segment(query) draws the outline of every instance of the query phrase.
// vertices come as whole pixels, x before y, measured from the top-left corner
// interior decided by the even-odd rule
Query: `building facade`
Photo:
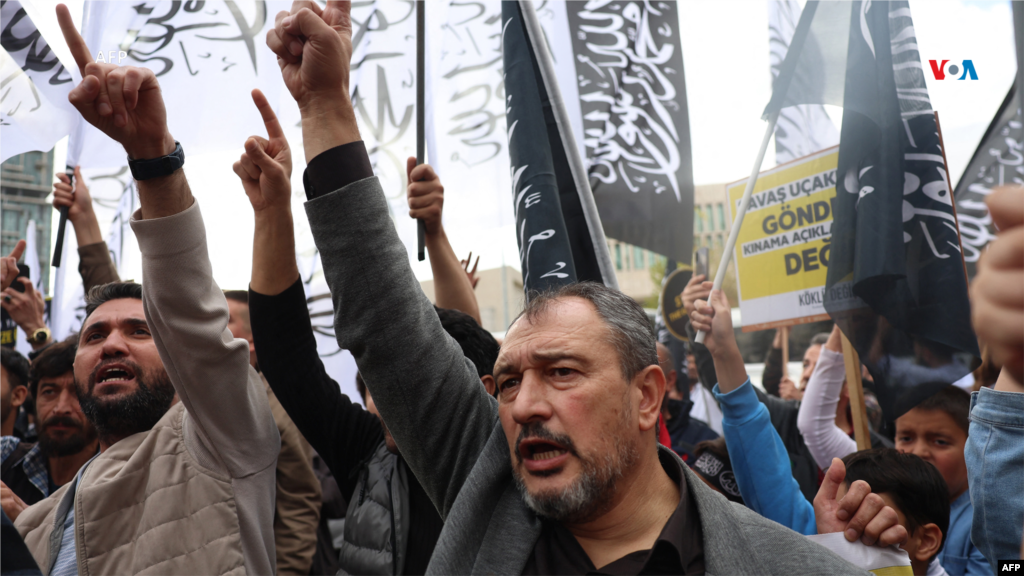
[[[25,239],[29,221],[34,220],[36,227],[36,244],[41,270],[32,270],[33,276],[42,273],[42,286],[48,291],[50,274],[52,205],[46,199],[52,193],[53,155],[52,150],[48,152],[29,152],[15,156],[0,164],[0,211],[2,215],[2,225],[0,229],[0,251],[4,255],[9,254],[19,240]]]

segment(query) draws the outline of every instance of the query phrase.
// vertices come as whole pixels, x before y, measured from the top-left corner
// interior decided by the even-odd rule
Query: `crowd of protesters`
[[[939,370],[898,398],[892,431],[882,426],[877,399],[867,398],[872,449],[858,451],[839,328],[812,338],[798,383],[783,374],[778,334],[768,355],[762,390],[752,384],[735,340],[728,298],[696,275],[681,295],[692,329],[706,332],[704,343],[687,346],[684,375],[635,300],[596,283],[577,283],[531,297],[500,343],[481,326],[473,279],[454,254],[442,225],[443,187],[432,167],[407,161],[409,215],[424,221],[437,302],[432,305],[416,282],[359,134],[348,92],[352,34],[347,3],[299,3],[278,15],[267,39],[302,115],[306,213],[332,296],[338,344],[355,356],[362,406],[342,393],[320,360],[295,257],[289,144],[265,96],[252,91],[267,134],[249,138],[234,168],[254,213],[253,266],[248,290],[222,290],[213,280],[203,216],[178,163],[156,160],[182,152],[170,133],[157,79],[150,70],[93,62],[65,7],[58,6],[58,20],[84,79],[69,95],[82,117],[122,145],[133,162],[141,205],[130,222],[141,249],[145,286],[117,278],[80,173],[55,184],[53,206],[66,209],[78,241],[87,305],[81,332],[55,343],[45,326],[38,296],[16,274],[24,242],[0,262],[4,308],[34,340],[31,358],[2,349],[2,445],[3,573],[22,574],[425,574],[864,574],[991,574],[1002,560],[1021,558],[1024,512],[1024,188],[997,189],[988,200],[999,234],[979,264],[971,301],[975,329],[987,352],[972,395]]]

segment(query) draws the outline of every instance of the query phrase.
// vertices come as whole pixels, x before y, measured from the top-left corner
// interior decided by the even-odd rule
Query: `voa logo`
[[[936,80],[954,79],[961,80],[969,79],[974,80],[979,79],[972,60],[963,60],[960,64],[946,60],[929,60],[932,71]]]

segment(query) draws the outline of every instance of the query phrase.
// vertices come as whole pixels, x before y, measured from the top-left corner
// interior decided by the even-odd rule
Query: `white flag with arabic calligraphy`
[[[265,36],[276,12],[288,8],[288,2],[256,0],[200,0],[185,2],[166,0],[127,2],[88,0],[85,4],[82,33],[96,61],[151,68],[158,77],[166,106],[169,130],[189,154],[239,148],[246,138],[262,127],[262,121],[248,93],[254,88],[260,88],[271,102],[277,102],[283,87],[276,58],[266,45]],[[125,155],[122,147],[91,126],[85,126],[69,151],[69,161],[91,168],[112,168],[124,165]]]
[[[72,77],[59,61],[21,3],[16,0],[5,0],[0,7],[0,88],[0,162],[23,152],[50,150],[57,141],[70,133],[77,119],[77,113],[68,101],[67,96],[73,85]]]

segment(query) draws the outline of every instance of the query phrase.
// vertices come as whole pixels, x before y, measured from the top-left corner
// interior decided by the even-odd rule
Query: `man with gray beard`
[[[557,292],[533,297],[506,333],[494,371],[499,397],[489,396],[457,343],[447,335],[410,269],[408,255],[394,228],[387,200],[362,143],[349,93],[349,70],[352,47],[351,3],[329,1],[325,8],[314,2],[294,2],[291,12],[280,12],[266,42],[278,57],[284,81],[300,108],[307,169],[305,174],[306,212],[331,292],[338,345],[352,353],[382,418],[409,466],[445,522],[426,573],[433,574],[609,573],[866,574],[818,545],[729,501],[703,484],[670,449],[657,445],[656,431],[666,380],[658,362],[653,331],[641,305],[619,292],[590,282],[570,285]],[[292,234],[289,194],[275,203],[253,188],[249,199],[260,206],[256,236],[270,242],[288,242]],[[242,166],[253,181],[281,173],[265,140],[247,142],[248,165]],[[279,271],[282,292],[299,277],[290,266]],[[841,506],[852,519],[860,507],[844,500]]]

